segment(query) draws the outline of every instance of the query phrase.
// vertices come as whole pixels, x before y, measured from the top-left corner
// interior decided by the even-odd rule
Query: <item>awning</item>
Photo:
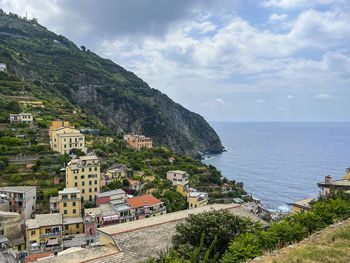
[[[110,216],[105,216],[107,217],[103,217],[103,219],[106,223],[106,221],[111,221],[112,220]]]
[[[52,246],[60,244],[58,243],[58,239],[54,238],[55,239],[49,239],[46,244],[48,246]]]
[[[118,220],[119,218],[119,216],[117,215],[112,215],[111,218],[111,220]]]

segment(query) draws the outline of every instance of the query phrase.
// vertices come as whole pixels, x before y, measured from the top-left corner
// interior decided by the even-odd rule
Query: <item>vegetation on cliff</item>
[[[77,105],[97,123],[101,123],[116,132],[133,133],[143,134],[152,138],[156,145],[164,145],[177,152],[193,155],[203,152],[222,152],[222,147],[219,137],[206,121],[199,115],[189,111],[173,101],[157,90],[151,88],[140,78],[109,60],[101,58],[84,47],[79,48],[66,38],[49,31],[35,20],[27,20],[14,14],[6,14],[0,10],[0,63],[6,63],[9,72],[26,81],[25,85],[19,81],[16,87],[4,86],[0,92],[6,95],[28,95],[43,102],[45,107],[60,98],[64,101],[67,109],[73,109],[73,105]]]

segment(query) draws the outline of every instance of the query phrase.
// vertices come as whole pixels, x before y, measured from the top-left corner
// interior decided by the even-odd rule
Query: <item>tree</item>
[[[86,51],[86,47],[82,45],[81,44],[81,49],[82,51]]]
[[[200,246],[202,233],[205,232],[205,237],[203,243],[203,250],[208,250],[214,239],[217,238],[216,242],[212,249],[212,254],[220,253],[221,256],[227,248],[230,241],[237,236],[246,232],[255,230],[257,225],[247,218],[236,216],[226,210],[220,210],[218,211],[215,210],[194,215],[193,214],[183,223],[176,225],[176,232],[172,240],[173,248],[182,255],[189,255],[195,248]]]
[[[124,187],[128,187],[130,184],[129,180],[126,178],[124,179],[123,180],[123,185]]]
[[[9,158],[7,157],[0,157],[0,169],[2,170],[6,168],[9,164]]]

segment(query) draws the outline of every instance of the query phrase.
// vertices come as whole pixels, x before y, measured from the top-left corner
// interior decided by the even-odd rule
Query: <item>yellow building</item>
[[[346,169],[346,175],[341,178],[344,180],[350,180],[350,167]]]
[[[187,200],[189,204],[189,209],[196,208],[200,207],[205,206],[208,204],[208,194],[204,192],[189,192],[187,196]]]
[[[59,212],[64,216],[62,217],[80,216],[82,215],[81,210],[81,198],[80,191],[76,188],[64,188],[63,190],[58,192],[59,200]]]
[[[66,168],[66,188],[76,188],[81,191],[81,202],[93,202],[97,199],[95,197],[100,191],[100,162],[98,158],[94,155],[90,155],[86,156],[82,156],[77,159],[74,159],[69,162]]]
[[[86,153],[87,151],[86,147],[85,146],[85,135],[81,134],[79,130],[69,127],[61,127],[54,129],[51,131],[50,142],[51,149],[60,153],[61,154],[68,154],[74,149],[79,149]]]
[[[51,138],[52,132],[52,130],[62,127],[66,127],[73,128],[75,127],[73,125],[72,127],[68,121],[52,121],[52,122],[49,128],[49,135]]]
[[[107,170],[106,175],[108,178],[109,179],[113,181],[121,181],[122,179],[127,177],[127,172],[125,170],[118,168],[114,168],[116,169],[111,169]]]
[[[296,201],[292,204],[293,208],[293,213],[297,213],[307,211],[311,211],[310,202],[314,200],[313,198],[308,198],[306,199]]]
[[[47,251],[62,250],[62,215],[59,213],[55,214],[37,214],[34,219],[26,220],[26,239],[27,251],[30,253],[36,253],[42,251]]]
[[[80,234],[84,233],[84,226],[82,216],[76,216],[72,217],[63,217],[63,235],[73,235]]]

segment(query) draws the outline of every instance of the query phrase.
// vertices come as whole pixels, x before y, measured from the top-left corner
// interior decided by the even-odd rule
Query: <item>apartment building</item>
[[[15,212],[21,215],[21,219],[24,220],[31,218],[31,216],[36,210],[36,186],[14,186],[12,187],[0,187],[0,194],[2,195],[2,199],[7,200],[9,203],[10,208],[10,212]]]
[[[187,198],[187,200],[189,204],[189,209],[205,206],[208,204],[208,199],[209,201],[208,194],[204,192],[195,192],[197,191],[188,193]]]
[[[124,135],[124,140],[130,147],[134,149],[139,150],[143,147],[150,148],[152,148],[152,139],[143,135]]]
[[[62,214],[58,213],[56,214],[37,214],[34,219],[26,220],[26,241],[27,251],[30,253],[39,253],[45,251],[57,251],[62,250],[62,225],[63,223],[62,218]]]
[[[24,238],[21,232],[21,217],[22,216],[17,213],[13,212],[8,212],[0,211],[0,238],[5,237],[9,240],[10,244],[11,247],[15,250],[24,250],[25,248],[25,243]]]
[[[176,186],[176,190],[186,197],[188,192],[189,184],[189,176],[185,171],[177,170],[167,171],[167,179],[172,182],[173,186]]]
[[[51,149],[60,153],[61,154],[70,154],[73,149],[79,149],[86,153],[87,149],[85,145],[85,135],[81,134],[79,130],[69,127],[61,127],[54,129],[51,131],[50,142]]]
[[[145,195],[131,198],[130,198],[126,200],[127,204],[131,207],[131,214],[133,218],[133,220],[137,220],[150,217],[155,216],[166,214],[166,208],[164,205],[164,203],[150,194]]]
[[[14,123],[24,123],[32,125],[33,123],[33,115],[30,113],[20,113],[18,114],[10,114],[10,119],[9,119],[11,124]]]
[[[80,191],[81,199],[82,203],[87,202],[96,202],[96,194],[100,193],[100,161],[96,155],[88,155],[86,156],[82,156],[77,159],[74,159],[69,162],[66,168],[66,188],[75,188]]]
[[[74,128],[74,126],[70,125],[70,124],[68,121],[64,121],[58,120],[56,121],[52,121],[52,122],[49,128],[49,135],[51,138],[52,133],[52,130],[62,127],[66,127],[75,129]]]

